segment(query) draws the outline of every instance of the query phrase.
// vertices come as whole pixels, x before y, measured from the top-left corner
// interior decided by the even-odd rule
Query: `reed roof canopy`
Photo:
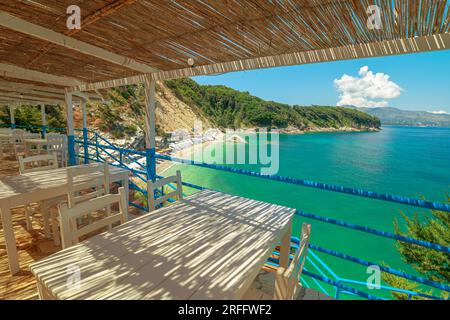
[[[31,101],[64,101],[64,92],[90,92],[90,99],[98,98],[97,91],[112,87],[140,82],[281,66],[440,50],[450,49],[450,0],[227,0],[57,0],[0,0],[0,102],[15,101],[17,95]],[[81,10],[81,29],[67,28],[68,8],[76,4]],[[377,26],[368,24],[376,18]]]

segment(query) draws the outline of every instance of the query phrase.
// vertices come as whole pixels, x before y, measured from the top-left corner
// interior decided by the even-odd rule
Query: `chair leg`
[[[52,215],[51,219],[51,223],[53,239],[55,246],[59,246],[61,243],[60,233],[59,230],[58,226],[59,226],[57,215]]]
[[[50,227],[50,217],[49,208],[45,200],[40,203],[41,210],[42,212],[43,222],[45,237],[49,239],[51,238]]]
[[[26,227],[28,231],[31,231],[33,229],[32,224],[32,209],[30,205],[26,205],[25,207],[25,211]]]

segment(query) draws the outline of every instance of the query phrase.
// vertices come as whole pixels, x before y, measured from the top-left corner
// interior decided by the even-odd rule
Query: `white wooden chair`
[[[50,154],[46,155],[41,155],[33,156],[25,158],[23,156],[19,156],[19,170],[20,174],[28,173],[32,172],[49,170],[58,168],[58,163],[57,158],[55,154],[51,155]]]
[[[66,167],[67,165],[67,136],[57,133],[47,133],[46,137],[47,141],[47,152],[50,154],[56,154],[61,167]]]
[[[41,155],[39,156],[35,156],[24,158],[21,156],[19,156],[19,170],[20,174],[23,174],[48,170],[57,169],[58,167],[58,163],[55,155]],[[39,202],[43,219],[44,231],[47,237],[50,237],[50,216],[48,210],[51,204],[56,199],[50,199]],[[32,230],[32,220],[34,212],[30,205],[26,205],[25,208],[25,213],[27,230]]]
[[[87,166],[68,167],[67,172],[68,195],[67,196],[68,208],[72,208],[78,204],[99,197],[106,195],[110,193],[110,184],[109,165],[106,163]],[[52,232],[55,245],[60,245],[60,225],[59,216],[53,215],[51,220]],[[79,226],[92,218],[88,215],[78,217],[77,223]],[[109,208],[106,209],[109,213]]]
[[[11,136],[8,136],[8,132],[7,134],[6,132],[4,136],[0,136],[0,157],[3,158],[4,158],[6,154],[7,156],[11,155],[14,145],[12,134]]]
[[[26,155],[28,156],[37,155],[43,154],[45,150],[44,150],[42,145],[40,144],[34,144],[28,145],[27,149],[29,150],[25,150],[26,147],[25,142],[23,144],[24,152],[26,151]],[[23,139],[34,139],[39,140],[37,139],[42,139],[42,135],[39,133],[25,132],[23,136]]]
[[[62,248],[67,248],[79,242],[80,238],[93,232],[108,228],[112,225],[117,224],[121,224],[127,221],[128,211],[125,189],[122,186],[119,190],[119,194],[109,194],[76,204],[74,207],[70,208],[64,203],[59,206],[59,216],[61,228]],[[89,224],[79,227],[76,222],[81,217],[92,214],[105,209],[106,214],[97,219],[93,219],[89,221]],[[112,213],[108,209],[115,204],[119,204],[119,209],[117,213]]]
[[[25,132],[23,136],[25,140],[26,139],[41,139],[42,137],[40,133]]]
[[[172,176],[157,180],[156,182],[149,181],[147,182],[148,204],[150,212],[156,210],[157,206],[161,205],[169,199],[174,198],[178,200],[182,200],[183,196],[181,175],[181,171],[177,171],[175,176]],[[176,189],[160,197],[155,198],[155,191],[161,188],[164,192],[164,186],[172,183],[176,183]]]
[[[251,287],[246,293],[243,298],[245,300],[293,300],[297,298],[301,288],[300,279],[307,256],[311,230],[311,225],[303,222],[301,233],[299,247],[296,252],[295,255],[287,268],[278,267],[276,273],[261,270]]]
[[[86,166],[69,167],[67,171],[68,195],[68,203],[70,209],[78,203],[92,199],[110,193],[110,184],[109,165],[105,161],[103,164],[98,164]],[[93,178],[86,179],[87,176],[93,176]]]
[[[21,129],[14,129],[12,130],[13,134],[14,152],[16,158],[18,158],[19,155],[23,155],[25,151],[24,144],[23,139],[24,141],[24,136],[27,132],[25,130]]]

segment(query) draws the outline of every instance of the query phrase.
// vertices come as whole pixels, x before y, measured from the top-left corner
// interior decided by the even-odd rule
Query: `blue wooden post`
[[[156,179],[156,166],[155,149],[153,148],[149,149],[146,149],[146,166],[147,176],[147,180],[150,180],[154,182]]]
[[[75,146],[74,126],[73,119],[73,109],[72,94],[67,92],[66,91],[65,98],[66,106],[67,126],[68,144],[69,166],[73,166],[76,165]]]
[[[83,134],[84,152],[84,164],[89,164],[89,155],[88,138],[88,132],[87,128],[83,128]]]
[[[41,121],[42,137],[45,138],[46,136],[47,127],[46,124],[46,117],[45,106],[43,103],[41,106]]]
[[[87,120],[86,104],[86,100],[83,98],[81,101],[82,110],[83,122],[83,135],[84,155],[84,164],[89,164],[89,154],[88,139]]]
[[[14,108],[14,106],[10,106],[9,108],[10,112],[10,116],[11,128],[14,129],[16,128],[14,113],[15,106]]]
[[[146,79],[145,83],[145,99],[146,103],[145,114],[145,125],[146,132],[145,136],[146,150],[146,163],[147,179],[152,181],[156,181],[156,160],[155,156],[156,140],[155,110],[156,102],[156,83],[154,80]]]
[[[75,145],[75,137],[72,133],[72,135],[68,135],[68,144],[69,162],[69,166],[73,166],[76,165]]]

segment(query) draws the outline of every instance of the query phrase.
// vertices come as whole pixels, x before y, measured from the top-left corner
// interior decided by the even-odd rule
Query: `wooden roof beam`
[[[94,46],[85,42],[80,41],[65,35],[29,22],[4,12],[0,12],[0,26],[2,26],[18,32],[26,34],[42,40],[56,44],[75,51],[101,59],[108,62],[128,68],[143,73],[157,72],[158,70],[145,64],[138,62],[133,59],[113,53],[99,47]]]
[[[36,85],[32,84],[17,82],[12,82],[4,80],[0,80],[0,88],[2,87],[6,88],[25,89],[39,91],[44,91],[50,93],[64,94],[66,89],[62,88],[57,88],[45,86]]]
[[[0,96],[0,101],[3,101],[4,103],[8,102],[9,105],[13,104],[18,106],[23,105],[39,105],[43,104],[50,105],[62,105],[63,103],[64,102],[52,101],[44,101],[37,99],[19,99],[15,98],[3,97]]]
[[[55,96],[60,97],[64,100],[65,94],[65,89],[61,88],[61,89],[50,87],[39,86],[30,84],[13,82],[4,81],[0,81],[0,90],[13,91],[19,93],[25,93],[44,96],[55,97]],[[83,92],[82,97],[90,100],[103,100],[103,97],[97,93],[87,93]],[[72,94],[76,96],[82,96],[76,92]]]
[[[49,103],[53,102],[57,102],[59,103],[64,102],[64,99],[58,98],[49,98],[33,96],[29,95],[25,95],[14,93],[0,92],[0,98],[5,99],[13,99],[18,101],[25,100],[36,101],[49,102]]]
[[[67,87],[74,86],[81,84],[79,80],[72,78],[64,77],[45,73],[38,71],[27,69],[17,66],[8,64],[0,63],[0,76],[19,79],[27,80],[63,86]]]
[[[450,49],[450,33],[442,33],[429,36],[424,36],[412,38],[389,40],[352,45],[323,49],[298,52],[227,62],[182,69],[158,72],[124,78],[93,83],[86,83],[72,87],[68,91],[92,91],[133,84],[143,83],[147,80],[162,80],[225,73],[248,70],[297,65],[326,62],[357,59],[375,57],[425,52]]]
[[[6,91],[9,93],[12,93],[24,95],[40,96],[48,98],[53,98],[60,99],[64,100],[64,94],[52,93],[47,92],[39,91],[24,89],[17,89],[9,87],[4,87],[0,85],[0,94]]]

